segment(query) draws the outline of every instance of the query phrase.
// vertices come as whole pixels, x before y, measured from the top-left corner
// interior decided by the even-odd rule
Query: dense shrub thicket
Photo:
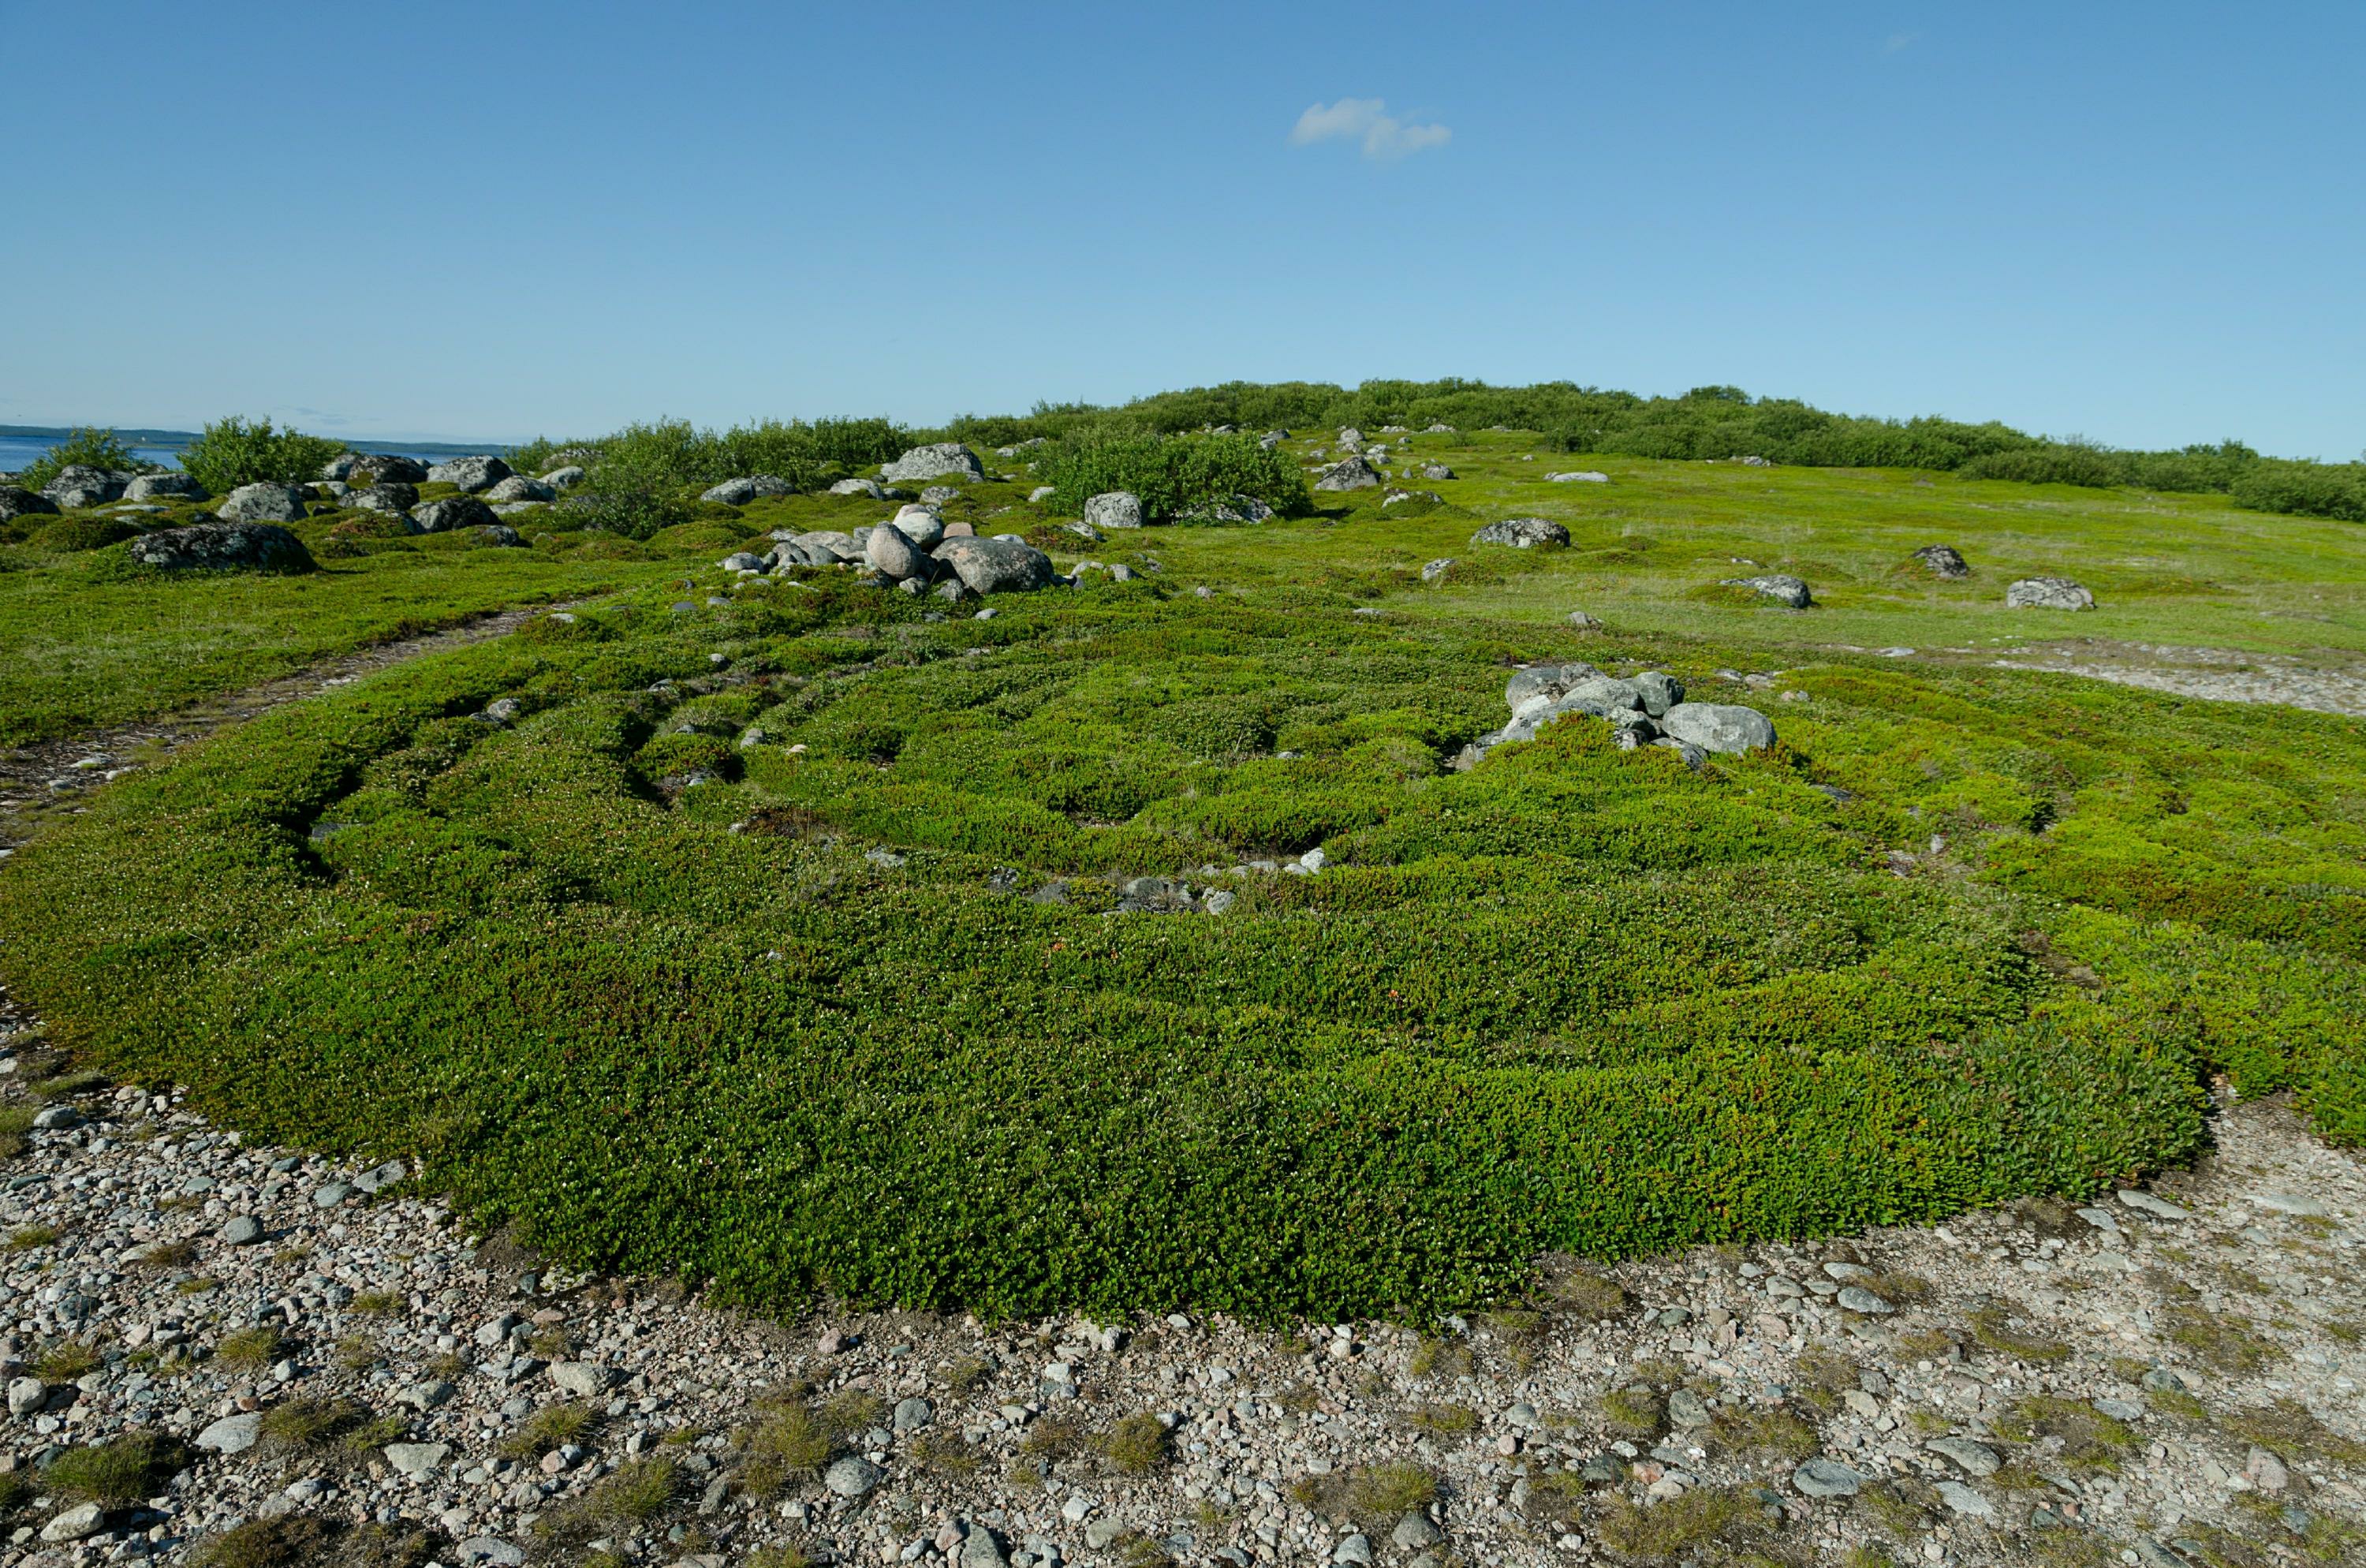
[[[1687,461],[1755,456],[1797,466],[1911,468],[1960,472],[1966,477],[2231,495],[2238,504],[2260,510],[2366,521],[2366,463],[2330,464],[2269,458],[2234,440],[2152,453],[2032,435],[1995,422],[1977,424],[1933,417],[1896,420],[1829,413],[1793,400],[1753,399],[1736,387],[1703,387],[1673,398],[1649,398],[1559,381],[1510,388],[1449,378],[1438,381],[1374,380],[1351,389],[1323,383],[1228,384],[1146,396],[1113,411],[1078,404],[1041,404],[1027,417],[963,417],[952,428],[1005,445],[1037,437],[1057,441],[1118,415],[1146,432],[1173,433],[1229,424],[1251,433],[1277,427],[1303,430],[1445,423],[1465,430],[1498,426],[1539,432],[1558,449]]]
[[[1034,464],[1034,478],[1054,489],[1049,503],[1058,512],[1077,514],[1089,496],[1123,490],[1138,494],[1149,517],[1162,522],[1182,519],[1230,504],[1236,496],[1248,495],[1288,515],[1308,511],[1312,497],[1304,473],[1293,454],[1263,448],[1253,439],[1238,435],[1126,434],[1087,428],[1043,447]]]
[[[268,418],[251,423],[232,415],[210,423],[180,455],[181,468],[212,493],[220,497],[244,484],[269,482],[287,484],[308,483],[318,479],[324,465],[346,449],[342,441],[305,434],[291,428],[276,430]]]
[[[516,449],[508,460],[521,471],[539,472],[580,454],[592,456],[591,468],[617,464],[647,479],[682,488],[705,488],[728,479],[757,474],[774,474],[802,490],[825,478],[889,461],[912,443],[911,432],[883,418],[850,418],[799,422],[762,421],[718,432],[675,419],[633,424],[605,437],[563,442],[541,437]]]
[[[1572,720],[1458,775],[1442,760],[1500,716],[1505,660],[1645,651],[1531,625],[1362,620],[1347,597],[1303,586],[1172,597],[1155,581],[1009,601],[993,621],[925,622],[923,605],[833,574],[678,615],[669,583],[285,709],[113,786],[11,861],[0,932],[19,996],[101,1065],[148,1082],[187,1082],[202,1105],[268,1137],[427,1156],[466,1206],[587,1266],[688,1269],[738,1300],[782,1306],[817,1294],[1010,1312],[1200,1305],[1263,1315],[1425,1311],[1509,1290],[1542,1249],[1607,1256],[1928,1217],[2035,1189],[2083,1193],[2196,1148],[2208,1074],[2300,1094],[2330,1137],[2366,1138],[2355,1042],[2366,1028],[2366,884],[2349,831],[2366,800],[2366,739],[2333,716],[2240,709],[2012,671],[1841,663],[1794,671],[1813,701],[1781,708],[1785,747],[1690,773],[1666,751],[1619,752],[1598,722]],[[1246,877],[1224,915],[1118,914],[1115,879],[1324,845],[1335,863],[1318,877]],[[1892,876],[1884,857],[1938,830],[1963,874]],[[1733,651],[1700,646],[1673,662],[1696,683]],[[502,695],[526,709],[508,729],[467,716]]]

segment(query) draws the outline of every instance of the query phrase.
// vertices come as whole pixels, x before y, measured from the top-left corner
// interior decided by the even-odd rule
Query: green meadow
[[[523,601],[582,601],[500,640],[418,660],[237,727],[109,785],[0,866],[0,970],[63,1045],[126,1078],[189,1084],[203,1108],[261,1136],[340,1151],[419,1154],[471,1213],[584,1267],[682,1271],[766,1308],[828,1296],[988,1312],[1194,1306],[1268,1317],[1425,1312],[1518,1295],[1543,1252],[1609,1257],[1935,1217],[2034,1191],[2081,1195],[2190,1158],[2209,1143],[2209,1087],[2290,1093],[2328,1140],[2366,1140],[2366,730],[2349,717],[2163,695],[1990,664],[2015,648],[2079,637],[2338,659],[2366,650],[2366,538],[2354,522],[2244,510],[2219,494],[1555,452],[1534,432],[1414,435],[1411,502],[1350,491],[1261,525],[1157,526],[1087,543],[1034,504],[1022,451],[943,515],[1136,573],[952,609],[828,570],[738,581],[715,562],[772,532],[884,522],[893,504],[825,494],[676,508],[637,541],[518,516],[524,549],[372,536],[337,514],[299,524],[319,572],[175,581],[23,536],[0,561],[0,742],[51,737],[142,716],[402,631]],[[1502,725],[1514,667],[1570,660],[1675,674],[1695,701],[1748,703],[1774,720],[1778,745],[1697,768],[1577,716],[1456,772],[1462,746]],[[2038,573],[2073,577],[2096,594],[2090,614],[2006,609],[2005,584]],[[1472,545],[1480,525],[1515,515],[1562,523],[1566,550]],[[1720,581],[1768,570],[1806,579],[1815,608],[1769,608]],[[1141,876],[1234,895],[1221,913],[1141,908]],[[1960,548],[1973,575],[1940,583],[1910,558],[1929,543]],[[1316,874],[1257,869],[1321,848]]]

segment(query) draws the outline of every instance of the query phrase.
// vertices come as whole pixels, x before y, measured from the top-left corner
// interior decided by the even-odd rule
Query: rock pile
[[[948,602],[995,592],[1038,591],[1059,581],[1049,558],[1015,535],[977,538],[966,524],[946,525],[930,506],[907,504],[895,519],[849,533],[833,529],[775,534],[770,552],[738,551],[719,563],[727,570],[744,574],[788,574],[805,567],[866,566],[879,582],[910,592],[932,592]]]
[[[1665,672],[1649,670],[1630,678],[1611,677],[1589,663],[1527,666],[1510,678],[1504,694],[1512,722],[1466,746],[1453,765],[1467,772],[1498,745],[1532,740],[1547,725],[1572,714],[1599,717],[1612,726],[1618,745],[1628,750],[1649,744],[1678,750],[1689,766],[1699,767],[1708,753],[1734,754],[1772,746],[1776,739],[1773,724],[1762,712],[1745,706],[1686,702],[1684,683]]]
[[[1943,581],[1960,581],[1969,577],[1968,566],[1962,555],[1953,547],[1944,545],[1930,545],[1913,551],[1913,558],[1921,563],[1932,575]]]
[[[1324,469],[1314,480],[1313,487],[1315,491],[1332,492],[1378,487],[1382,481],[1381,476],[1363,456],[1351,451],[1349,456]]]

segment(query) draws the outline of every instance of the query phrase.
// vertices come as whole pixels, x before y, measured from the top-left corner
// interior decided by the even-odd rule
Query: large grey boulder
[[[323,481],[351,481],[358,466],[364,459],[362,454],[348,451],[331,459],[320,471],[319,479]]]
[[[228,1455],[242,1453],[254,1447],[260,1437],[261,1415],[254,1413],[228,1416],[216,1420],[202,1429],[194,1440],[196,1448]]]
[[[868,563],[884,574],[897,581],[917,578],[925,582],[934,575],[930,558],[891,522],[871,528],[864,544],[864,558]]]
[[[1504,698],[1507,706],[1515,712],[1538,696],[1557,697],[1582,681],[1601,676],[1603,672],[1589,663],[1576,661],[1562,665],[1546,664],[1530,666],[1515,671],[1507,682]]]
[[[0,522],[7,522],[25,515],[55,515],[59,510],[56,502],[44,495],[12,485],[0,487]]]
[[[948,537],[937,547],[936,559],[951,566],[964,586],[978,593],[1038,591],[1050,585],[1054,575],[1050,558],[1040,551],[1016,539],[964,537]]]
[[[880,478],[892,481],[923,481],[956,475],[975,480],[984,477],[983,464],[975,452],[960,443],[941,443],[911,448],[894,461],[882,467]]]
[[[1319,491],[1342,491],[1380,486],[1382,479],[1377,470],[1359,455],[1352,455],[1323,470],[1313,483],[1313,489]]]
[[[355,482],[394,482],[416,484],[427,481],[431,470],[417,459],[393,454],[371,454],[361,457],[344,478]]]
[[[129,502],[175,501],[203,502],[209,499],[209,492],[189,474],[176,470],[136,476],[125,488],[122,497]]]
[[[835,495],[861,495],[874,500],[885,499],[884,489],[875,479],[857,477],[839,480],[828,486],[828,493]]]
[[[1543,547],[1566,547],[1572,542],[1568,530],[1560,525],[1542,518],[1513,518],[1487,525],[1474,533],[1470,541],[1473,545],[1489,544],[1521,548]]]
[[[731,479],[712,487],[702,493],[700,500],[738,506],[746,504],[757,499],[786,496],[794,493],[794,487],[776,475],[760,474]]]
[[[558,499],[558,490],[544,481],[520,474],[513,474],[484,491],[484,497],[490,503],[549,502]]]
[[[1721,585],[1747,587],[1762,597],[1779,603],[1791,609],[1805,609],[1813,603],[1809,589],[1803,580],[1790,574],[1774,573],[1741,579],[1722,580]]]
[[[2094,608],[2094,600],[2090,592],[2074,581],[2059,577],[2046,576],[2016,581],[2008,587],[2006,603],[2011,608],[2040,608],[2067,611],[2086,611]]]
[[[418,503],[418,491],[414,485],[405,482],[382,482],[350,491],[342,502],[346,508],[392,513],[403,513]]]
[[[121,498],[131,476],[97,468],[88,465],[66,465],[43,489],[42,493],[62,508],[71,510],[98,506]]]
[[[134,563],[163,570],[252,570],[293,572],[314,570],[316,564],[301,542],[285,528],[270,524],[215,523],[157,531],[128,541],[126,547]]]
[[[453,484],[465,493],[473,493],[488,490],[511,476],[513,470],[500,457],[474,456],[454,459],[431,467],[426,473],[426,482]]]
[[[581,465],[569,464],[555,468],[541,476],[541,482],[556,491],[562,491],[572,489],[583,482],[589,475]]]
[[[1144,507],[1139,496],[1132,492],[1119,491],[1096,495],[1087,499],[1085,504],[1083,520],[1088,525],[1102,529],[1136,529],[1144,526],[1145,520]]]
[[[1737,754],[1774,745],[1776,736],[1770,718],[1754,709],[1736,705],[1679,703],[1668,708],[1657,723],[1668,737],[1714,753]]]
[[[824,1472],[824,1485],[834,1495],[850,1498],[862,1496],[876,1487],[886,1477],[884,1471],[862,1458],[850,1456],[832,1462]]]
[[[1654,719],[1662,718],[1671,708],[1684,702],[1685,689],[1679,680],[1662,671],[1646,671],[1634,677],[1632,682],[1640,695],[1644,711]]]
[[[1610,477],[1605,472],[1594,470],[1548,472],[1544,477],[1547,482],[1564,483],[1569,482],[1595,483],[1607,484]]]
[[[1932,545],[1918,548],[1913,553],[1913,558],[1921,563],[1931,574],[1944,581],[1960,581],[1969,576],[1967,562],[1954,547],[1944,545]]]
[[[304,491],[294,486],[265,482],[240,486],[232,491],[219,509],[219,515],[227,522],[289,523],[302,520],[306,514]]]
[[[499,518],[485,502],[473,495],[461,495],[444,498],[420,505],[411,513],[422,533],[436,533],[455,531],[463,528],[497,526]]]

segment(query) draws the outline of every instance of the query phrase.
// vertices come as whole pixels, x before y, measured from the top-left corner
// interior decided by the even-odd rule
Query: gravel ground
[[[826,1311],[782,1324],[714,1309],[670,1280],[572,1277],[466,1230],[398,1164],[363,1171],[215,1131],[170,1095],[62,1077],[27,1018],[0,1012],[0,1094],[39,1122],[0,1168],[7,1475],[0,1565],[213,1554],[220,1562],[477,1563],[608,1554],[637,1564],[950,1560],[964,1567],[1180,1562],[1560,1563],[1602,1561],[1837,1560],[1862,1545],[1897,1562],[2356,1562],[2366,1551],[2366,1293],[2359,1284],[2366,1174],[2271,1101],[2221,1108],[2218,1151],[2198,1169],[2077,1210],[2046,1202],[1820,1244],[1699,1250],[1597,1271],[1562,1261],[1527,1311],[1411,1327],[1372,1323],[1257,1327],[1197,1313],[1103,1325]],[[94,1507],[92,1446],[162,1438]]]
[[[1999,667],[2050,671],[2210,700],[2273,704],[2366,717],[2366,673],[2354,669],[2312,666],[2288,656],[2179,646],[2099,642],[2065,645],[1992,660]]]

